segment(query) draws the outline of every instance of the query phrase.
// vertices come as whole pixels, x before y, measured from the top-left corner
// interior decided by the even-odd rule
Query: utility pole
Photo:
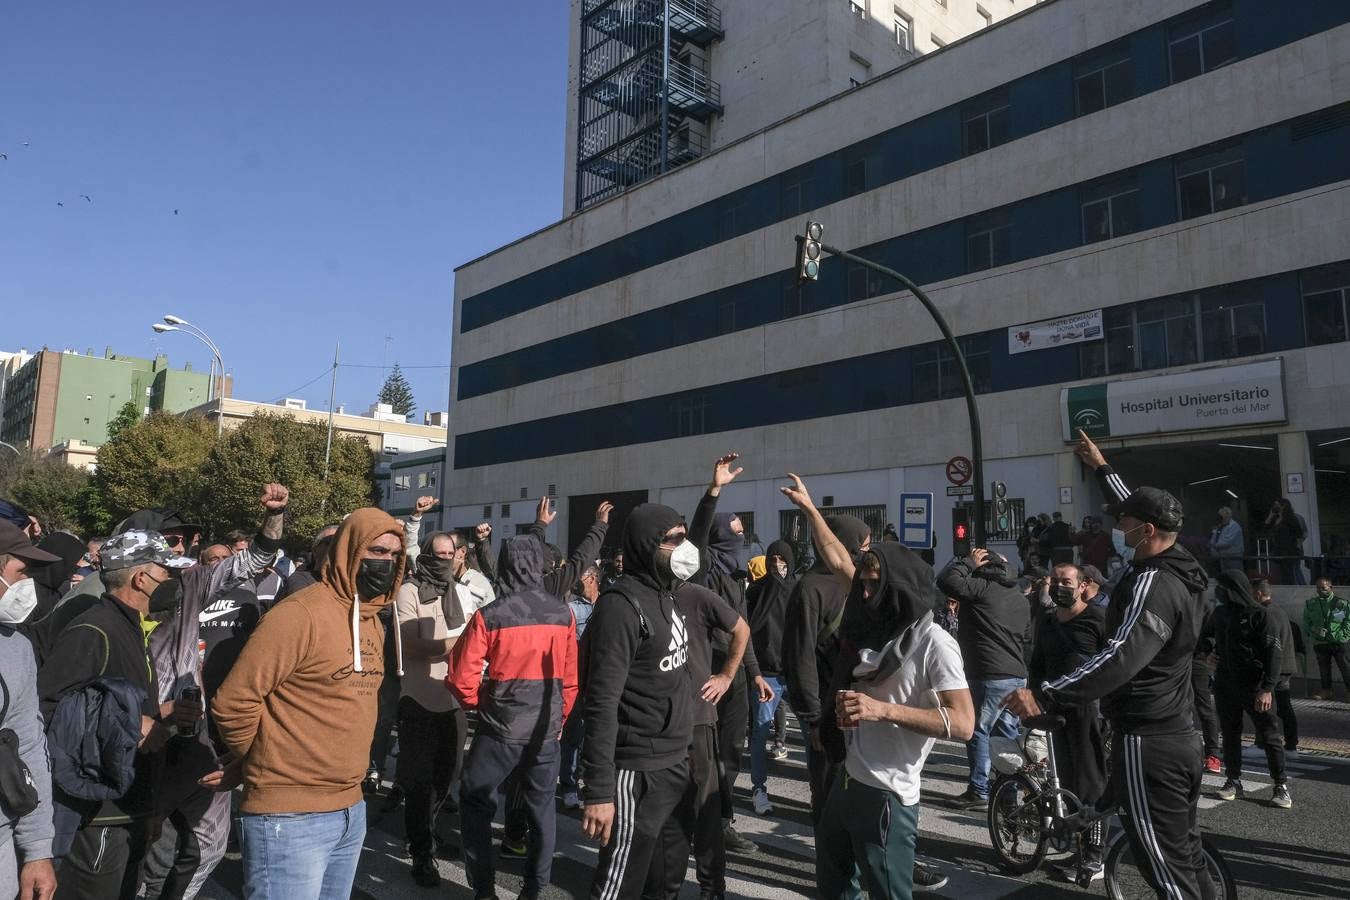
[[[340,342],[335,341],[334,358],[330,382],[330,391],[328,425],[323,470],[323,478],[324,492],[321,499],[321,517],[326,510],[327,492],[334,424],[336,379],[339,365],[339,354]]]

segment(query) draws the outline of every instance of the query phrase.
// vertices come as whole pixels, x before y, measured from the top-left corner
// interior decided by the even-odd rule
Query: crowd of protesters
[[[399,746],[385,809],[402,806],[412,879],[426,888],[439,885],[440,815],[458,811],[463,862],[475,898],[496,897],[492,821],[504,811],[503,855],[525,858],[522,898],[541,896],[551,884],[558,809],[580,811],[582,833],[600,844],[591,897],[677,898],[691,860],[702,899],[726,895],[728,855],[759,850],[737,827],[733,788],[748,751],[751,810],[772,817],[769,760],[786,757],[784,719],[789,708],[802,728],[822,898],[903,897],[944,885],[946,876],[915,861],[922,768],[938,739],[966,743],[968,788],[951,805],[980,813],[989,801],[991,740],[1017,738],[1020,718],[1051,708],[1065,719],[1060,770],[1074,794],[1093,803],[1121,778],[1127,832],[1151,860],[1158,895],[1203,896],[1204,875],[1193,867],[1195,798],[1203,769],[1227,774],[1220,798],[1240,796],[1242,717],[1251,718],[1274,779],[1273,805],[1291,807],[1283,760],[1299,741],[1289,688],[1300,641],[1312,647],[1327,692],[1334,664],[1349,684],[1350,605],[1322,578],[1299,621],[1272,605],[1269,584],[1222,563],[1212,604],[1205,571],[1177,540],[1183,510],[1165,490],[1129,489],[1084,435],[1078,453],[1102,480],[1116,528],[1093,515],[1076,532],[1056,514],[1027,521],[1016,565],[982,546],[942,567],[850,515],[823,515],[797,475],[781,490],[810,525],[811,561],[780,539],[751,559],[743,522],[717,508],[722,490],[741,474],[736,453],[718,459],[694,514],[645,503],[626,516],[613,559],[602,562],[613,506],[601,503],[583,539],[567,554],[546,541],[556,511],[542,499],[532,525],[493,551],[490,525],[422,535],[421,520],[437,501],[423,496],[405,521],[366,507],[321,530],[307,554],[285,557],[288,488],[260,484],[255,530],[214,530],[166,508],[135,510],[105,538],[51,533],[15,504],[0,504],[0,898],[194,898],[236,840],[248,898],[331,898],[351,895],[366,834],[366,802],[383,787],[392,740]],[[1104,835],[1094,830],[1063,876],[1100,878]],[[1220,549],[1242,543],[1223,514],[1211,540]],[[1102,727],[1109,720],[1124,759],[1107,759]]]

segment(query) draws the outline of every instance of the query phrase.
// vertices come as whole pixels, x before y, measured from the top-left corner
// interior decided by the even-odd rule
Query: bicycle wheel
[[[1004,867],[1016,874],[1025,874],[1035,870],[1046,856],[1048,841],[1048,823],[1038,799],[1043,788],[1026,774],[999,775],[990,794],[987,819],[992,846]]]
[[[1137,863],[1131,844],[1126,835],[1122,834],[1114,843],[1108,853],[1105,863],[1105,883],[1108,896],[1114,900],[1153,900],[1157,895]],[[1201,839],[1202,850],[1217,900],[1237,900],[1236,884],[1224,860],[1203,835]]]

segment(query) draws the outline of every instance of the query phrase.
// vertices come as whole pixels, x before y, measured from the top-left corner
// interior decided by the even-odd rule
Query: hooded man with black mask
[[[1286,780],[1283,730],[1274,708],[1273,692],[1281,677],[1285,653],[1278,619],[1258,600],[1246,575],[1240,571],[1224,570],[1219,573],[1216,594],[1219,603],[1214,612],[1213,631],[1216,658],[1215,703],[1220,725],[1226,780],[1218,793],[1220,800],[1233,800],[1243,796],[1242,773],[1242,730],[1244,712],[1253,723],[1257,744],[1263,746],[1273,784],[1272,805],[1286,809],[1292,806]]]
[[[824,557],[821,531],[812,528],[815,560],[811,568],[800,576],[789,598],[783,627],[782,664],[790,706],[809,732],[806,747],[813,822],[819,818],[834,771],[820,738],[820,727],[831,715],[829,691],[838,653],[838,641],[848,589],[831,571]],[[823,518],[823,526],[851,558],[855,558],[871,545],[869,526],[849,514]]]
[[[1003,557],[978,547],[967,557],[955,559],[938,575],[937,588],[945,595],[960,601],[958,639],[976,712],[976,727],[966,749],[969,765],[968,788],[955,802],[963,808],[983,808],[989,800],[989,740],[992,735],[1015,741],[1018,735],[1018,719],[1002,707],[1002,699],[1014,690],[1026,686],[1025,650],[1031,621],[1028,605]]]
[[[750,740],[752,799],[757,814],[763,815],[771,810],[766,789],[768,755],[767,743],[774,727],[779,704],[783,702],[785,690],[783,659],[784,623],[788,612],[790,599],[797,580],[794,571],[794,555],[788,541],[778,540],[771,543],[766,551],[766,575],[748,586],[746,597],[752,641],[763,677],[774,692],[774,697],[767,702],[759,702],[757,697],[751,704],[752,728]]]
[[[659,504],[641,504],[632,511],[625,522],[621,543],[625,564],[624,572],[601,596],[588,623],[583,655],[585,732],[582,757],[585,805],[582,826],[586,835],[602,843],[590,897],[611,900],[640,897],[665,823],[686,796],[690,773],[687,759],[692,736],[692,693],[687,669],[688,626],[676,607],[673,592],[678,583],[692,578],[699,570],[699,556],[677,511]]]
[[[858,897],[858,882],[873,897],[906,898],[912,894],[921,771],[936,738],[965,739],[973,728],[974,714],[956,641],[933,620],[938,599],[931,568],[907,547],[886,541],[860,554],[858,563],[820,515],[800,478],[792,474],[794,484],[781,491],[807,514],[819,552],[839,586],[848,592],[838,630],[838,654],[829,692],[833,707],[820,723],[823,746],[842,765],[829,789],[816,828],[818,896],[831,900]]]
[[[545,588],[546,548],[534,532],[504,540],[499,556],[497,600],[476,612],[449,654],[446,683],[464,707],[478,710],[478,723],[461,779],[461,819],[466,872],[476,898],[495,896],[491,825],[495,815],[502,784],[515,773],[530,826],[522,898],[535,898],[550,883],[555,834],[554,794],[560,758],[559,737],[577,695],[577,643],[574,617],[569,606]]]
[[[742,618],[748,621],[745,588],[748,567],[743,525],[734,513],[716,513],[720,492],[742,472],[743,468],[730,468],[740,455],[732,452],[716,460],[709,486],[698,505],[688,531],[689,540],[699,549],[701,568],[692,580],[713,590]],[[752,853],[758,849],[754,843],[740,836],[733,827],[729,801],[741,765],[748,725],[750,683],[759,702],[766,703],[773,699],[774,691],[763,678],[753,646],[748,646],[730,688],[718,703],[718,750],[721,762],[721,791],[729,814],[724,823],[724,845],[729,852]],[[729,636],[721,631],[714,634],[712,667],[719,671],[725,663],[729,646]]]

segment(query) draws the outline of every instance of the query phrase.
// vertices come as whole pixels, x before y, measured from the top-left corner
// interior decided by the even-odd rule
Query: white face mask
[[[786,562],[779,561],[775,565],[780,579],[781,578],[786,578],[788,574],[788,567]]]
[[[1112,538],[1113,546],[1117,554],[1127,563],[1132,560],[1136,552],[1136,548],[1128,545],[1126,542],[1126,532],[1118,528],[1112,528]],[[1142,525],[1135,529],[1131,529],[1131,532],[1143,527]]]
[[[33,578],[23,578],[11,584],[0,575],[0,582],[3,582],[7,589],[0,597],[0,624],[19,624],[25,622],[36,606],[38,599]]]
[[[670,557],[670,567],[672,576],[679,581],[687,581],[695,575],[699,568],[700,558],[698,548],[690,541],[686,540],[672,550]]]

